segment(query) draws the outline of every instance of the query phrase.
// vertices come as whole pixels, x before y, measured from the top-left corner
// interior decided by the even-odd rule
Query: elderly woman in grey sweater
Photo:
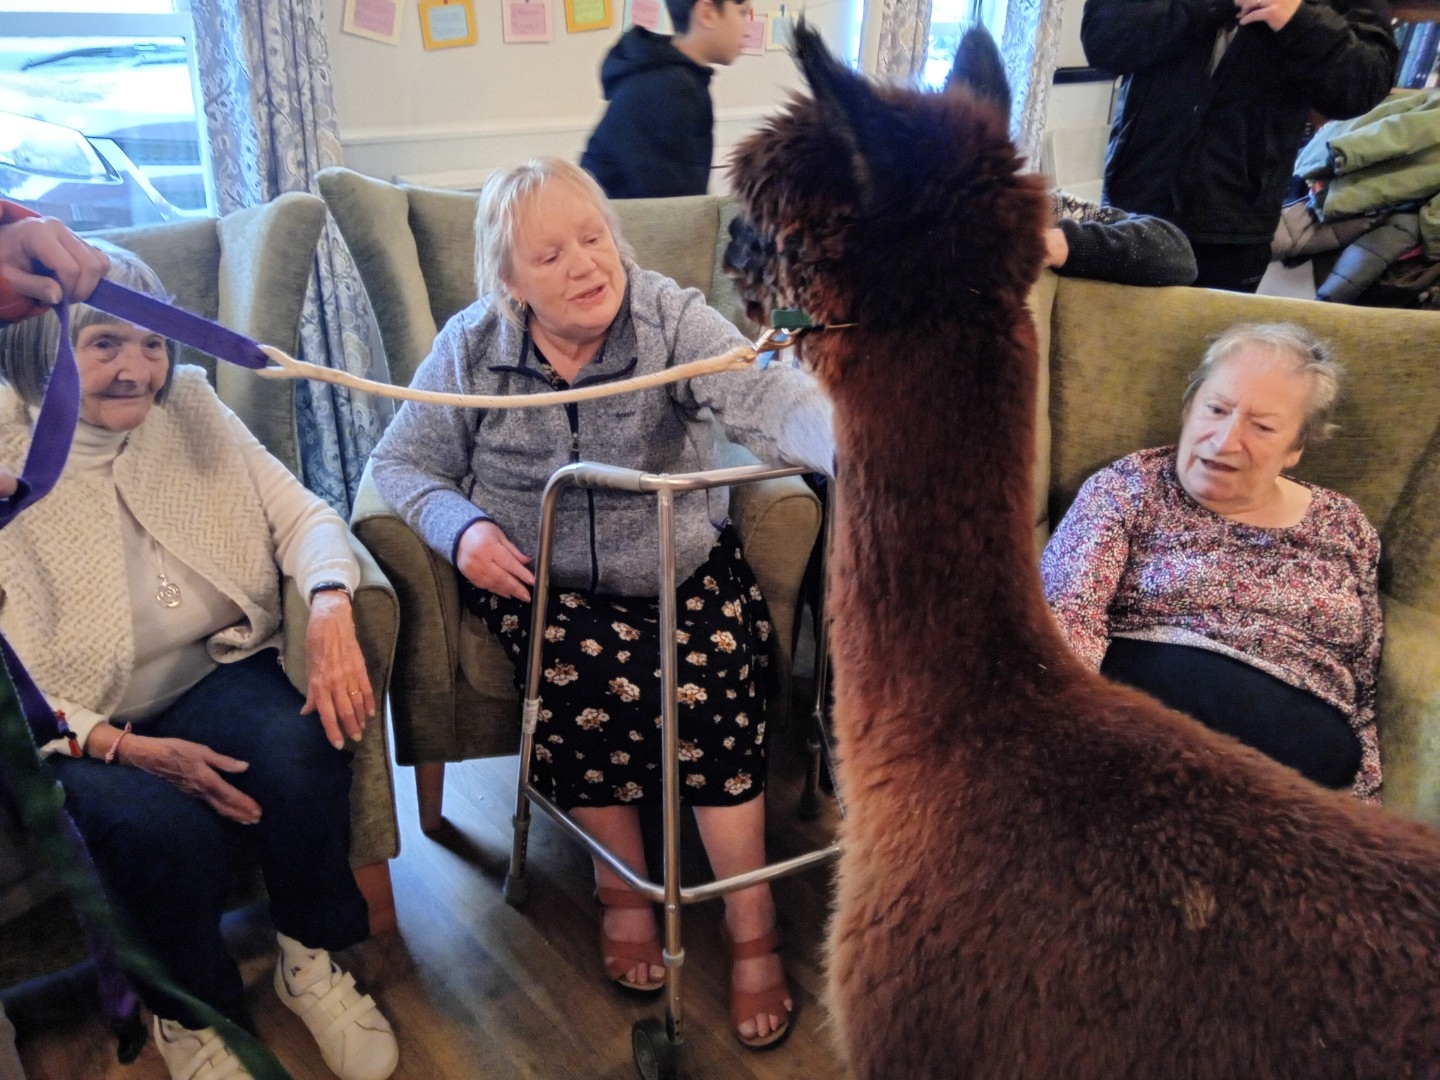
[[[555,469],[581,459],[656,472],[694,471],[718,465],[707,409],[735,439],[764,459],[780,459],[831,472],[834,448],[829,405],[808,375],[787,366],[701,377],[645,391],[550,408],[483,410],[406,404],[374,452],[373,472],[379,491],[433,549],[454,561],[464,580],[463,597],[521,667],[525,653],[541,491]],[[499,395],[602,384],[723,353],[745,340],[698,292],[635,265],[605,195],[588,175],[567,161],[542,158],[492,175],[481,196],[476,221],[478,300],[445,325],[412,383],[423,390]],[[571,490],[562,497],[557,519],[535,770],[559,804],[638,872],[645,870],[637,807],[660,800],[656,522],[647,502],[621,492]],[[728,519],[726,493],[718,490],[677,495],[675,509],[680,652],[681,776],[716,875],[729,877],[764,863],[765,702],[769,692],[769,616]],[[788,1031],[791,1001],[777,955],[774,905],[767,885],[727,895],[726,926],[732,952],[731,1021],[742,1044],[771,1045]],[[657,990],[665,977],[651,905],[597,862],[603,960],[609,978],[628,989]]]

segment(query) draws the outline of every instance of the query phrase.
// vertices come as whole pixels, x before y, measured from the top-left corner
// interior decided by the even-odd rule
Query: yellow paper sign
[[[567,31],[571,33],[607,29],[612,25],[611,5],[609,0],[565,0],[566,25]]]

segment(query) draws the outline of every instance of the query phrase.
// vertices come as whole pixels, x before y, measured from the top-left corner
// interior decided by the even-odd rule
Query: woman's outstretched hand
[[[480,520],[470,525],[462,535],[456,551],[456,567],[473,585],[498,595],[529,602],[531,596],[529,589],[534,583],[534,575],[526,566],[531,560],[514,545],[494,521]]]

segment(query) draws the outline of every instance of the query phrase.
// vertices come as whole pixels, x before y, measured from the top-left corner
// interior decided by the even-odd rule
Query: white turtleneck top
[[[205,578],[163,547],[136,519],[121,494],[119,504],[135,653],[133,672],[110,719],[140,724],[167,708],[217,666],[206,645],[210,636],[245,619],[241,608]],[[260,493],[271,528],[275,557],[283,572],[299,582],[303,594],[325,580],[344,582],[353,591],[359,580],[358,567],[350,551],[345,523],[333,509],[304,489],[283,464],[269,454],[238,418],[227,412],[226,421]],[[113,484],[114,462],[126,450],[129,433],[112,431],[80,421],[77,427],[67,467],[79,473],[97,473]],[[52,708],[63,711],[83,746],[92,728],[108,718],[74,702],[47,693]],[[179,589],[180,603],[170,608],[157,599],[162,569],[166,581]],[[43,752],[65,751],[65,744],[58,741],[41,748]]]

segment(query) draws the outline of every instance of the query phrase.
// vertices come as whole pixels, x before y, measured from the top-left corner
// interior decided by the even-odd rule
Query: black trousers
[[[304,699],[290,684],[271,649],[237,662],[221,665],[163,713],[135,729],[141,734],[193,740],[249,763],[248,771],[224,774],[226,780],[261,804],[261,822],[249,827],[221,817],[199,798],[185,793],[172,783],[132,766],[53,755],[49,760],[66,794],[66,805],[91,852],[109,895],[180,987],[242,1025],[247,1022],[241,974],[223,943],[219,922],[245,854],[257,859],[264,874],[275,928],[306,945],[336,951],[368,937],[368,909],[348,866],[350,754],[329,745],[317,716],[299,714]],[[141,995],[152,1012],[194,1029],[205,1025],[186,1005],[169,995],[144,987]]]
[[[1208,649],[1115,637],[1110,644],[1101,667],[1101,674],[1151,694],[1167,705],[1262,752],[1327,788],[1341,789],[1352,785],[1361,763],[1361,745],[1345,714],[1311,694],[1244,662]]]
[[[1192,243],[1198,271],[1195,287],[1208,288],[1254,294],[1271,260],[1271,245],[1267,242],[1258,244],[1214,244]]]

